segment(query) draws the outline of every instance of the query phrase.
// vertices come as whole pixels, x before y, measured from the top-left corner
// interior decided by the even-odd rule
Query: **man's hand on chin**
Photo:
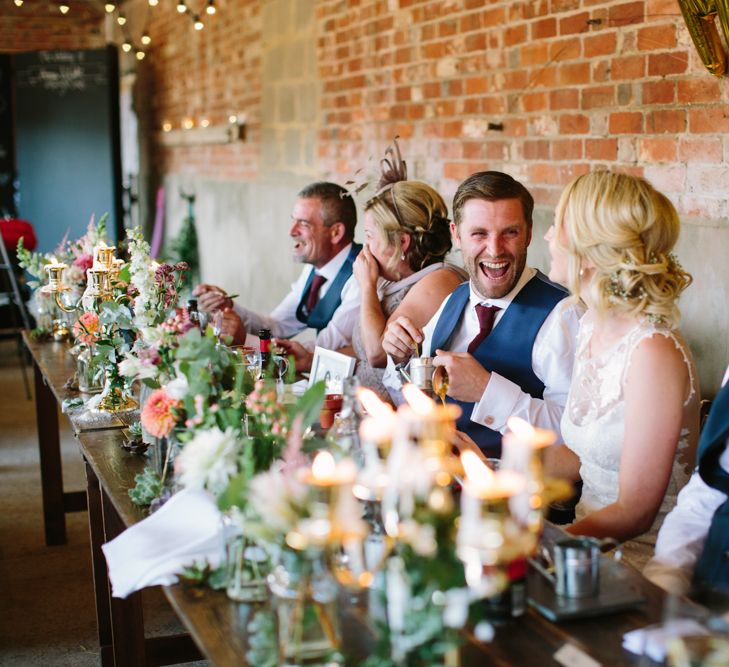
[[[276,339],[274,344],[283,349],[286,355],[293,355],[295,360],[295,369],[297,373],[308,372],[311,368],[313,357],[313,353],[300,343],[296,341],[284,339]]]
[[[466,402],[478,402],[481,398],[489,381],[491,373],[485,369],[471,354],[464,352],[449,352],[441,350],[436,350],[436,355],[434,359],[434,365],[444,367],[448,374],[448,388],[447,395],[454,399]]]

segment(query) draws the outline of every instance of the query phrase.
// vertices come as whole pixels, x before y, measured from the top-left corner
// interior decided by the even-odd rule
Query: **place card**
[[[567,667],[601,667],[601,663],[597,661],[572,644],[566,643],[553,655],[555,661]]]

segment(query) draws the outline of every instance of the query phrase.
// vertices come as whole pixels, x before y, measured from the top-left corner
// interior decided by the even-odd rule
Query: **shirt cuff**
[[[471,421],[478,423],[492,429],[503,433],[506,429],[508,418],[515,413],[518,402],[523,393],[521,387],[515,383],[496,373],[491,373],[489,381],[481,398],[474,406],[471,416]]]

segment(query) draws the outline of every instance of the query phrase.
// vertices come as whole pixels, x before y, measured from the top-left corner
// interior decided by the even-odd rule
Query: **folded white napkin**
[[[706,628],[693,619],[674,619],[662,625],[634,630],[626,633],[623,638],[623,647],[628,651],[637,655],[644,655],[656,662],[663,662],[666,657],[666,641],[672,637],[692,635],[701,635],[709,633]]]
[[[156,512],[146,519],[132,526],[107,544],[101,545],[106,558],[113,596],[123,598],[136,591],[148,586],[174,584],[177,580],[177,573],[197,561],[206,560],[215,568],[220,564],[223,550],[223,527],[220,513],[212,496],[204,491],[183,490],[172,497]]]

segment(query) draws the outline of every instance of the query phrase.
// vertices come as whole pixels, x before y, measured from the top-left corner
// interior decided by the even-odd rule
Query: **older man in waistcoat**
[[[412,354],[416,343],[422,343],[423,355],[435,356],[435,364],[446,367],[449,378],[448,400],[461,406],[462,414],[458,422],[458,429],[470,436],[487,456],[500,456],[502,434],[509,416],[516,415],[537,426],[557,431],[568,393],[573,363],[575,335],[582,310],[579,305],[564,305],[566,291],[526,264],[532,229],[533,198],[524,186],[506,173],[489,171],[473,174],[460,185],[454,197],[451,230],[470,277],[451,294],[421,332],[406,318],[400,318],[389,325],[382,346],[395,363],[404,363]]]
[[[334,350],[350,345],[353,327],[359,315],[360,295],[358,284],[352,277],[352,265],[362,246],[353,242],[356,219],[356,208],[352,199],[344,188],[334,183],[318,182],[305,187],[299,194],[293,209],[289,235],[293,242],[293,260],[308,265],[293,284],[290,291],[269,315],[262,315],[233,302],[220,288],[208,284],[199,285],[193,292],[198,296],[201,308],[210,312],[222,309],[227,310],[223,331],[233,336],[234,342],[243,343],[247,331],[255,336],[260,328],[269,328],[276,339],[288,339],[307,328],[316,329],[316,345]],[[297,370],[306,370],[310,364],[313,345],[308,346],[292,341],[279,340],[279,344],[297,356]]]

